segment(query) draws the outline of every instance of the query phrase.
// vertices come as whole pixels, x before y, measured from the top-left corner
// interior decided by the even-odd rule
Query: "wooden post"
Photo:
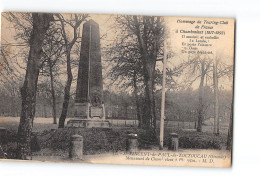
[[[161,110],[161,114],[160,131],[160,145],[159,147],[161,151],[163,148],[164,129],[165,110],[165,91],[166,77],[167,57],[166,38],[165,40],[164,38],[164,49],[163,66],[163,74],[162,89],[162,93]]]
[[[214,133],[215,135],[219,135],[219,108],[218,93],[218,85],[217,70],[217,63],[216,59],[214,59],[213,66],[213,75],[214,87],[215,103],[215,111],[214,126]]]

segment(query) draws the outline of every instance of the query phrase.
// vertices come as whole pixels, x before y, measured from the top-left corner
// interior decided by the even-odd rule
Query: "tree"
[[[213,65],[213,85],[215,100],[215,110],[214,127],[214,133],[215,135],[219,135],[219,90],[218,85],[219,79],[226,76],[227,77],[232,77],[233,69],[232,65],[228,65],[220,61],[220,60],[217,56],[214,60]]]
[[[61,28],[57,22],[51,25],[47,31],[47,33],[45,36],[43,46],[43,52],[41,61],[42,61],[40,69],[40,75],[38,76],[43,76],[50,77],[50,81],[51,87],[50,91],[52,94],[52,102],[48,103],[52,103],[53,111],[53,123],[56,124],[56,98],[55,91],[54,87],[55,77],[59,72],[57,61],[61,60],[63,53],[64,43],[61,36]],[[22,59],[18,57],[24,58],[28,57],[30,34],[32,31],[32,21],[33,21],[31,13],[15,13],[9,12],[4,14],[3,13],[4,18],[10,22],[13,26],[16,32],[14,38],[17,43],[10,43],[6,41],[6,45],[7,47],[11,46],[15,48],[15,52],[9,58],[10,63],[12,63],[12,69],[16,71],[15,77],[20,77],[16,75],[24,75],[15,68],[14,64],[22,68],[18,63],[20,63],[16,61]],[[39,86],[41,91],[41,86],[47,83],[45,79],[44,84],[37,85]],[[40,82],[43,77],[39,77]],[[25,58],[25,64],[27,61]],[[17,57],[18,59],[13,59]]]
[[[145,127],[149,129],[151,126],[155,132],[156,126],[155,104],[154,93],[154,80],[156,61],[159,55],[159,51],[162,44],[162,40],[164,32],[164,27],[163,29],[162,21],[160,17],[150,17],[144,16],[138,19],[138,16],[133,16],[133,26],[128,23],[130,28],[134,29],[133,31],[137,38],[140,49],[141,59],[142,57],[143,69],[144,80],[145,90],[145,104],[144,115],[146,120],[144,122]]]
[[[205,105],[203,100],[204,90],[204,84],[206,76],[208,76],[209,71],[210,73],[211,64],[212,60],[205,56],[202,59],[202,56],[198,55],[192,59],[186,62],[187,63],[190,65],[191,70],[187,71],[190,73],[191,79],[188,83],[188,85],[191,85],[199,79],[199,93],[198,100],[199,100],[197,109],[198,113],[197,132],[202,132],[202,126],[204,115]]]
[[[142,122],[145,129],[152,129],[155,133],[156,124],[155,105],[154,92],[155,86],[156,62],[162,53],[161,49],[163,45],[164,29],[163,25],[163,21],[161,17],[149,16],[138,16],[122,15],[116,17],[116,24],[118,28],[122,31],[120,35],[120,44],[122,46],[127,48],[127,56],[123,55],[122,57],[130,60],[135,62],[131,62],[135,67],[131,69],[132,76],[131,74],[132,85],[135,86],[140,70],[141,70],[139,78],[143,78],[144,92],[145,101],[144,106],[144,114]],[[138,64],[140,69],[137,70],[137,66]],[[130,51],[135,54],[130,54],[129,50]],[[127,63],[126,61],[122,63]],[[129,71],[129,69],[126,70]]]
[[[15,73],[13,66],[10,64],[9,60],[10,54],[10,50],[5,46],[1,46],[1,55],[0,53],[1,59],[0,66],[1,70],[0,71],[0,82],[1,92],[3,96],[1,96],[2,98],[1,108],[5,111],[6,115],[11,116],[16,116],[21,113],[20,112],[20,92],[19,87],[22,83],[22,79],[20,75]],[[7,109],[3,107],[7,107],[8,105],[8,111],[7,111],[3,109]],[[9,98],[4,98],[4,94]],[[2,112],[0,113],[4,113],[5,112]]]
[[[63,103],[62,110],[59,120],[59,128],[63,128],[67,115],[70,97],[70,91],[73,78],[72,70],[71,65],[71,55],[72,49],[74,45],[77,41],[79,39],[78,30],[81,24],[85,21],[88,16],[89,15],[84,14],[80,15],[76,14],[71,15],[69,19],[67,20],[60,14],[56,15],[60,22],[61,23],[62,35],[65,45],[66,65],[67,75],[67,79],[66,84],[64,90],[64,99]],[[66,25],[68,25],[72,28],[73,34],[73,35],[72,39],[69,39],[69,35],[67,35],[66,29]]]
[[[47,31],[47,35],[45,39],[45,43],[44,47],[43,56],[45,60],[46,65],[43,65],[42,72],[46,74],[50,77],[50,81],[51,87],[50,91],[52,96],[52,104],[53,120],[53,124],[57,124],[56,101],[56,95],[54,86],[55,78],[55,70],[56,72],[57,74],[57,68],[55,69],[55,68],[59,64],[56,64],[59,59],[61,59],[64,53],[64,42],[62,39],[62,31],[59,25],[57,23],[56,25],[52,25],[51,29]]]
[[[220,62],[220,59],[216,57],[216,58],[213,59],[206,55],[202,56],[199,55],[186,62],[186,65],[190,65],[191,70],[188,70],[190,76],[191,76],[190,80],[187,85],[191,85],[198,80],[199,80],[199,92],[198,101],[199,99],[198,106],[198,116],[197,131],[200,132],[202,131],[202,126],[206,108],[205,104],[205,100],[204,91],[205,87],[204,83],[206,78],[209,78],[209,80],[212,80],[214,93],[215,93],[214,97],[215,117],[215,121],[214,132],[217,136],[218,135],[219,127],[218,128],[219,124],[218,111],[219,113],[218,100],[219,96],[218,91],[218,85],[219,79],[225,76],[230,77],[231,73],[233,72],[232,70],[232,66],[230,65],[225,64],[224,62]],[[213,60],[217,60],[214,64]]]
[[[117,85],[125,89],[129,88],[133,89],[134,97],[135,97],[136,111],[137,118],[139,123],[138,124],[140,128],[142,125],[142,123],[140,101],[138,97],[139,92],[143,91],[142,90],[143,84],[142,67],[139,50],[138,46],[132,41],[122,41],[120,38],[118,42],[117,39],[114,44],[108,48],[106,55],[110,56],[112,56],[108,58],[108,62],[113,64],[113,66],[110,70],[110,71],[108,75],[110,79],[111,79],[113,84],[117,82],[118,82]]]
[[[202,131],[203,113],[204,108],[203,97],[203,93],[204,83],[205,77],[209,69],[210,65],[211,64],[205,61],[207,60],[201,60],[200,63],[201,74],[199,88],[199,99],[198,116],[198,120],[197,131],[200,132]]]
[[[18,131],[18,139],[17,158],[22,159],[28,159],[28,154],[29,156],[31,151],[30,148],[30,143],[34,117],[35,113],[36,96],[38,79],[41,63],[41,58],[43,42],[46,33],[50,25],[50,23],[53,19],[53,14],[37,13],[33,13],[32,16],[33,22],[32,20],[33,26],[32,31],[30,37],[29,44],[30,48],[27,65],[26,73],[23,86],[21,89],[22,107],[20,121]]]
[[[53,103],[52,101],[53,113],[53,123],[56,124],[57,124],[57,121],[56,116],[57,118],[56,109],[56,99],[54,85],[54,79],[53,72],[53,68],[50,57],[48,60],[49,68],[50,75],[51,79],[51,91],[52,97]]]
[[[15,35],[14,37],[15,41],[13,44],[12,40],[6,40],[3,36],[1,43],[1,58],[0,69],[1,67],[0,76],[0,83],[1,89],[7,91],[10,97],[5,103],[9,104],[10,108],[8,115],[15,116],[20,115],[21,109],[20,92],[20,88],[24,80],[26,68],[25,65],[20,64],[21,59],[24,59],[24,62],[27,63],[27,61],[29,50],[29,42],[30,36],[32,29],[32,22],[31,13],[19,13],[5,12],[7,13],[2,13],[2,17],[8,21],[12,26],[15,31]]]

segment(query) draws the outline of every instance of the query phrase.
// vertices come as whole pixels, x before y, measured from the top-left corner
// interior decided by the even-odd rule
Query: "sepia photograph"
[[[211,167],[230,168],[232,163],[233,120],[234,66],[235,18],[180,17],[135,15],[113,15],[70,13],[2,12],[1,17],[0,91],[0,161],[33,161],[79,163],[168,166],[203,167]]]

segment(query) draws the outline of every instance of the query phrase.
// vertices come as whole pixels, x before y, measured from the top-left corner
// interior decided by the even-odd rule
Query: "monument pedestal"
[[[95,120],[79,119],[72,119],[74,120],[69,120],[67,123],[67,127],[69,128],[73,127],[90,128],[110,128],[111,126],[110,122],[107,120]]]
[[[91,128],[110,128],[111,126],[110,122],[107,120],[105,120],[105,108],[103,103],[100,107],[95,107],[90,105],[90,103],[75,103],[75,119],[72,119],[67,122],[67,127],[72,127]]]
[[[88,116],[87,113],[88,112],[87,108],[88,110],[87,103],[75,103],[74,107],[75,113],[75,117],[78,118],[86,118]]]

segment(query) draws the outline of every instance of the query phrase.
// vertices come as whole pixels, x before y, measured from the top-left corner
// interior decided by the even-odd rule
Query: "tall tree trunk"
[[[137,16],[134,16],[133,18],[135,29],[134,33],[136,34],[138,42],[140,47],[140,51],[142,58],[143,72],[144,76],[145,92],[145,99],[144,112],[145,110],[144,117],[144,125],[146,129],[152,129],[155,135],[156,133],[156,120],[155,109],[154,88],[154,78],[156,61],[160,46],[160,29],[162,29],[161,25],[160,16],[155,22],[157,27],[152,27],[153,35],[151,44],[153,49],[149,49],[149,41],[150,37],[149,35],[151,31],[151,25],[149,17],[145,16],[143,18],[143,27],[141,27],[140,22],[139,24]]]
[[[145,84],[145,106],[144,104],[145,110],[145,119],[144,124],[147,130],[148,129],[152,129],[155,133],[156,125],[155,107],[154,91],[153,93],[154,87],[154,67],[149,65],[148,65],[145,66],[144,82]],[[153,65],[152,63],[151,65]]]
[[[21,89],[22,107],[20,121],[18,131],[18,135],[17,158],[20,159],[28,159],[28,157],[31,153],[30,144],[31,139],[31,135],[35,113],[36,99],[36,95],[38,78],[41,62],[40,57],[41,59],[42,48],[44,37],[49,27],[50,23],[53,19],[53,17],[51,14],[39,13],[32,13],[33,21],[33,27],[29,43],[30,44],[30,48],[27,65],[26,73],[24,83]]]
[[[50,73],[51,83],[51,87],[52,101],[53,117],[53,124],[57,124],[56,107],[56,99],[54,85],[54,79],[52,66],[50,58],[48,58],[49,67]]]
[[[10,96],[11,99],[9,109],[9,116],[15,117],[14,116],[14,109],[13,106],[14,108],[14,103],[13,99],[14,99],[13,95]]]
[[[198,113],[198,117],[197,132],[202,132],[203,114],[204,106],[203,100],[203,96],[204,82],[206,72],[205,74],[204,69],[204,64],[202,64],[202,71],[200,83],[199,88],[199,102]]]
[[[71,72],[70,55],[70,50],[71,50],[70,48],[67,52],[67,80],[66,85],[64,91],[64,98],[62,110],[61,115],[59,119],[59,128],[64,128],[65,122],[67,115],[69,103],[70,98],[70,94],[71,84],[73,79],[72,70]]]
[[[233,104],[231,104],[231,109],[230,116],[229,127],[227,141],[227,145],[226,149],[228,150],[232,150],[233,133]]]
[[[136,107],[136,112],[138,123],[138,128],[141,128],[142,127],[142,123],[140,111],[140,106],[138,97],[138,93],[137,80],[137,76],[135,70],[134,71],[134,78],[133,76],[134,90],[135,99]]]
[[[214,109],[215,107],[215,111],[214,126],[214,134],[218,136],[219,134],[219,108],[218,93],[218,84],[217,69],[217,65],[215,61],[213,64],[213,74],[214,88],[215,104]]]
[[[47,118],[46,103],[44,101],[43,110],[43,114],[44,118]]]
[[[124,105],[125,113],[125,118],[128,119],[128,105],[126,101]]]
[[[11,90],[10,94],[11,93],[10,97],[11,97],[10,111],[9,115],[13,117],[17,116],[16,115],[16,110],[17,108],[15,106],[15,91],[13,87],[12,86]]]

